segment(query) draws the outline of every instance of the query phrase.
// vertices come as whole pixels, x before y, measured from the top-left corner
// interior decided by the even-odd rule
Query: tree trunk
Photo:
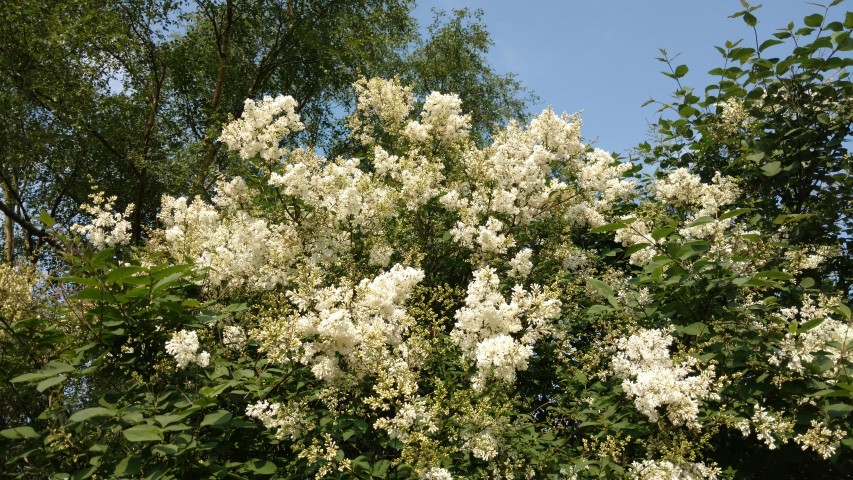
[[[12,218],[8,215],[4,215],[4,236],[5,240],[4,247],[4,261],[10,263],[14,262],[14,226]],[[3,183],[4,201],[7,205],[14,205],[15,203],[9,186]]]

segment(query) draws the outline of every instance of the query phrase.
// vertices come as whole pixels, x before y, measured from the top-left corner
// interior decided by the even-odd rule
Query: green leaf
[[[157,293],[162,290],[168,287],[179,280],[184,277],[184,271],[180,271],[171,274],[167,276],[156,282],[152,289],[152,294]]]
[[[41,223],[47,228],[51,228],[55,225],[56,221],[50,216],[46,210],[41,210],[38,218]]]
[[[140,272],[144,271],[144,268],[137,266],[126,266],[117,268],[109,272],[106,277],[106,282],[112,284],[120,284],[124,283],[124,280]]]
[[[797,331],[800,333],[805,332],[814,328],[815,328],[824,322],[824,318],[818,318],[809,321],[800,325]]]
[[[788,273],[780,271],[772,270],[768,270],[766,271],[762,271],[755,274],[754,277],[761,278],[769,278],[778,280],[782,280],[786,281],[794,278],[794,276]]]
[[[157,422],[163,427],[165,427],[170,424],[183,419],[189,415],[189,413],[185,413],[183,414],[167,414],[154,416],[153,419]]]
[[[680,65],[675,68],[674,72],[675,78],[679,78],[683,77],[688,73],[689,69],[687,65]]]
[[[174,455],[178,452],[179,448],[177,445],[169,444],[160,444],[162,445],[157,445],[151,448],[152,452],[157,453],[161,455],[167,456]]]
[[[92,465],[88,467],[81,469],[75,472],[70,478],[70,480],[80,480],[88,478],[92,476],[97,469],[97,466]]]
[[[843,403],[827,405],[824,409],[830,418],[841,418],[846,416],[853,410],[853,406]]]
[[[214,386],[206,387],[202,387],[199,391],[203,396],[208,397],[216,397],[227,389],[232,384],[229,382]]]
[[[598,305],[593,305],[587,309],[587,314],[609,313],[613,311],[613,308],[608,306],[597,304]]]
[[[759,51],[761,52],[770,47],[776,45],[784,43],[780,40],[774,39],[769,39],[763,42],[762,42],[760,46],[759,47]]]
[[[774,161],[766,164],[761,167],[762,170],[765,176],[774,176],[778,174],[781,170],[781,161]]]
[[[246,469],[257,474],[262,475],[271,475],[275,473],[278,467],[272,462],[258,459],[254,459],[246,462]]]
[[[587,284],[597,291],[600,295],[607,298],[613,296],[613,291],[611,287],[606,283],[597,279],[591,278],[587,280]]]
[[[777,225],[781,225],[799,221],[810,218],[814,216],[814,214],[790,214],[786,215],[784,214],[776,217],[772,222]]]
[[[58,375],[60,376],[53,377],[43,380],[37,384],[36,388],[40,393],[47,389],[63,382],[68,378],[64,375]]]
[[[848,320],[852,319],[851,318],[851,310],[847,305],[843,304],[839,304],[831,308],[834,311],[845,317]]]
[[[743,18],[745,23],[749,26],[754,28],[757,24],[757,19],[754,15],[747,11],[748,12],[744,12]]]
[[[230,304],[221,310],[224,313],[237,313],[245,310],[248,308],[246,303],[239,303],[235,304]]]
[[[126,439],[131,442],[140,442],[163,441],[163,435],[161,429],[152,424],[144,424],[131,427],[123,431],[123,434]]]
[[[719,220],[724,220],[738,216],[742,214],[747,213],[753,210],[753,208],[741,208],[737,209],[731,210],[720,215]]]
[[[640,243],[629,246],[625,249],[624,254],[625,257],[629,257],[634,253],[643,249],[649,246],[651,244],[645,243]]]
[[[59,374],[71,372],[75,371],[74,367],[62,362],[50,362],[37,372],[23,374],[15,377],[10,380],[11,383],[29,382],[37,380],[42,380],[46,378],[53,377]]]
[[[698,336],[709,331],[707,326],[701,322],[696,322],[691,324],[684,327],[680,328],[681,332],[687,335]]]
[[[687,225],[685,226],[688,228],[694,227],[711,223],[715,220],[712,216],[703,216],[694,220]]]
[[[112,409],[101,407],[91,407],[78,411],[71,415],[69,419],[70,422],[81,422],[97,416],[114,416],[116,413],[116,411]]]
[[[675,232],[675,228],[666,227],[660,228],[653,230],[651,235],[654,240],[658,240],[665,237],[674,232]]]
[[[759,162],[765,158],[766,154],[763,152],[756,152],[746,156],[746,159],[751,162]]]
[[[203,419],[200,425],[203,426],[218,426],[226,424],[232,419],[233,415],[229,412],[225,410],[219,410],[219,411],[206,415]]]
[[[385,478],[388,470],[391,464],[390,460],[382,459],[374,464],[372,472],[373,477],[381,478]]]
[[[20,427],[15,427],[7,429],[0,431],[0,436],[11,439],[17,439],[24,438],[33,439],[41,437],[32,427],[28,426],[22,426]]]
[[[127,456],[122,459],[116,466],[113,474],[117,476],[138,475],[141,473],[140,465],[140,461],[139,457],[135,456]]]
[[[30,381],[41,380],[51,375],[46,374],[41,372],[34,372],[32,373],[28,373],[16,376],[10,380],[11,383],[30,382]]]
[[[626,227],[627,225],[624,223],[618,222],[603,225],[594,228],[590,230],[590,233],[603,233],[618,230]]]
[[[821,14],[814,13],[816,14],[809,15],[804,18],[804,24],[809,27],[814,27],[812,28],[820,27],[823,22],[824,18]]]
[[[698,110],[697,110],[693,107],[689,105],[682,105],[678,110],[680,116],[684,118],[688,118],[698,113]]]

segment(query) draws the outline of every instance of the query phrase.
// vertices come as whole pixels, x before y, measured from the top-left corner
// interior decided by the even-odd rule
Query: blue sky
[[[494,42],[489,55],[490,62],[498,72],[514,72],[523,83],[541,98],[532,110],[537,113],[551,104],[556,111],[576,112],[583,109],[584,135],[588,140],[597,140],[596,146],[609,151],[622,153],[648,138],[648,123],[657,118],[655,106],[641,107],[650,98],[667,101],[676,87],[675,82],[660,73],[666,66],[656,60],[662,47],[671,55],[680,54],[674,64],[686,64],[691,69],[682,83],[701,89],[713,81],[705,72],[722,64],[722,58],[713,46],[744,38],[744,45],[754,45],[752,30],[740,19],[727,18],[732,14],[743,9],[739,0],[527,0],[419,0],[414,14],[424,26],[431,23],[431,8],[449,10],[466,7],[483,10],[485,22]],[[792,21],[801,26],[804,15],[824,11],[802,0],[767,0],[757,12],[759,40],[763,40]],[[842,4],[831,9],[830,17],[842,18],[846,5]]]

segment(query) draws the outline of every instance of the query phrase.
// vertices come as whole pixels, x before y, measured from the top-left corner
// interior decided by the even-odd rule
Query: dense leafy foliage
[[[700,99],[685,87],[676,92],[678,118],[658,122],[662,143],[640,149],[660,163],[653,177],[583,142],[580,117],[545,110],[525,124],[514,121],[496,131],[482,129],[497,110],[467,111],[463,94],[476,95],[477,88],[459,78],[459,95],[420,91],[436,84],[425,69],[415,81],[359,77],[350,88],[355,99],[338,156],[325,156],[313,145],[312,123],[298,97],[269,96],[242,102],[239,115],[219,127],[216,143],[230,165],[204,196],[164,195],[144,245],[133,245],[133,214],[114,198],[97,192],[83,210],[89,221],[68,228],[45,213],[39,219],[64,265],[51,276],[21,264],[0,266],[0,343],[4,372],[0,448],[7,477],[16,478],[839,478],[853,474],[852,325],[846,274],[850,187],[839,175],[849,170],[848,64],[841,52],[850,52],[851,13],[836,23],[828,10],[788,36],[796,40],[816,34],[812,47],[797,47],[787,60],[762,60],[755,51],[722,50],[745,67],[724,68],[722,81]],[[464,42],[462,17],[455,17],[434,42]],[[803,203],[787,195],[807,174],[805,162],[816,166]],[[452,60],[483,68],[478,47]],[[450,49],[426,46],[415,58],[452,54]],[[754,25],[753,8],[736,15]],[[670,74],[679,80],[687,70],[679,65]]]

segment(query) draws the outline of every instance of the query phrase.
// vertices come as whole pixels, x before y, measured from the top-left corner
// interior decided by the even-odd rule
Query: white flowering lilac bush
[[[457,96],[434,91],[420,102],[399,80],[363,79],[354,85],[359,97],[348,125],[359,155],[327,159],[307,146],[286,148],[287,136],[302,129],[294,98],[247,100],[243,116],[225,125],[220,141],[256,167],[243,177],[219,179],[208,198],[165,197],[146,246],[132,250],[121,247],[125,226],[108,205],[94,212],[92,225],[75,227],[92,245],[73,262],[77,273],[63,279],[68,313],[81,339],[40,370],[17,377],[56,399],[44,412],[0,433],[17,445],[42,442],[47,452],[38,468],[80,478],[91,476],[286,478],[725,478],[770,473],[778,455],[792,455],[825,478],[850,472],[851,318],[842,297],[805,275],[835,252],[788,241],[793,218],[782,218],[773,231],[760,230],[761,210],[741,208],[739,179],[717,174],[705,181],[684,167],[642,178],[635,167],[583,142],[580,117],[546,110],[526,124],[511,122],[482,149],[471,138],[471,120]],[[10,464],[23,473],[29,472],[24,453]]]

